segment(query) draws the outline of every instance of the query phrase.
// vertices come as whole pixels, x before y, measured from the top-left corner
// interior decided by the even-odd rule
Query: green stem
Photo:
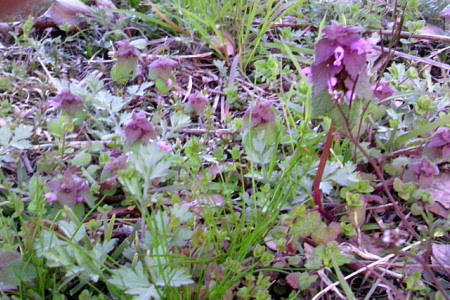
[[[343,274],[340,269],[337,263],[334,258],[334,257],[331,256],[331,260],[333,267],[340,283],[346,295],[347,299],[352,300],[356,300],[356,298],[353,293],[350,287],[345,279]]]

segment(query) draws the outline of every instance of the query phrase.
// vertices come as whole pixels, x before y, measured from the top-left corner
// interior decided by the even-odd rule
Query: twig
[[[197,135],[210,134],[220,135],[231,134],[238,134],[238,131],[226,129],[220,129],[212,131],[205,129],[184,129],[176,131],[179,133],[186,134],[193,134]]]
[[[401,31],[403,32],[396,33],[398,32],[393,32],[389,30],[384,30],[380,31],[376,30],[368,30],[365,32],[370,33],[379,33],[383,36],[392,36],[397,35],[402,38],[411,38],[419,40],[426,40],[435,42],[450,43],[450,37],[448,36],[437,35],[421,34],[414,34],[407,32]]]
[[[430,65],[443,69],[450,70],[450,65],[438,62],[435,61],[430,59],[418,57],[411,55],[395,50],[391,49],[392,53],[398,57],[400,57],[409,60],[415,61],[426,64]],[[373,48],[379,51],[382,51],[382,48],[378,46],[374,46]]]

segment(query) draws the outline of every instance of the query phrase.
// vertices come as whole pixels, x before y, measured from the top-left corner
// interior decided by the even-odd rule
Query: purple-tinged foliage
[[[66,89],[60,91],[58,95],[53,98],[49,100],[49,102],[53,108],[58,109],[60,108],[67,112],[68,114],[74,116],[77,112],[77,111],[81,109],[84,101],[78,96]]]
[[[270,101],[261,102],[263,101],[258,101],[249,107],[246,111],[244,115],[244,126],[249,125],[254,128],[262,125],[275,122],[276,116],[273,110],[273,103]]]
[[[89,196],[90,192],[88,183],[84,180],[73,174],[71,170],[67,170],[62,178],[53,180],[48,182],[47,186],[52,190],[52,193],[47,193],[44,198],[48,199],[51,203],[56,201],[62,206],[66,205],[72,208],[76,204],[82,202],[85,198]]]
[[[149,65],[150,71],[155,73],[156,77],[162,79],[166,83],[169,79],[173,70],[173,69],[178,63],[175,61],[167,58],[161,57],[154,61]]]
[[[388,82],[382,80],[379,84],[372,87],[373,91],[374,91],[374,95],[377,99],[382,100],[386,99],[386,98],[390,97],[396,93],[397,93],[397,90]]]
[[[125,126],[124,132],[126,145],[130,146],[134,144],[135,142],[140,141],[145,145],[152,139],[156,139],[156,132],[154,126],[147,119],[144,111],[140,111],[139,113],[134,113],[131,118],[131,119]]]
[[[314,85],[314,95],[319,96],[328,90],[329,94],[333,95],[341,93],[351,100],[355,98],[370,99],[370,90],[368,90],[368,78],[366,68],[366,54],[370,53],[372,49],[371,42],[365,40],[360,37],[360,29],[343,26],[333,21],[331,26],[324,28],[323,33],[324,37],[316,44],[315,51],[315,61],[311,68],[311,79]]]
[[[447,160],[450,156],[450,128],[444,127],[440,127],[432,137],[431,137],[429,142],[425,149],[425,153],[432,159],[443,160]]]
[[[434,176],[439,174],[439,170],[437,166],[429,161],[429,160],[425,158],[421,158],[410,165],[409,169],[412,173],[417,181],[422,185],[427,185],[431,184],[432,180],[433,180]]]
[[[208,98],[203,95],[200,91],[198,93],[192,94],[188,96],[188,103],[187,105],[189,109],[193,111],[198,115],[200,115],[206,108],[208,102]]]

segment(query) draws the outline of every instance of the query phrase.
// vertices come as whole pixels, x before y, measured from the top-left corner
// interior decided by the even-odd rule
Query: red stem
[[[313,196],[316,207],[322,216],[328,219],[331,217],[324,211],[322,203],[322,194],[320,190],[320,183],[321,183],[326,164],[328,160],[330,153],[333,139],[333,135],[336,129],[334,123],[332,122],[327,135],[326,141],[324,145],[320,160],[316,177],[313,184]]]

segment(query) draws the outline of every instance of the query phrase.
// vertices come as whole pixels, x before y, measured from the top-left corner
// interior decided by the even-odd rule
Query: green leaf
[[[63,221],[59,221],[58,224],[60,230],[63,231],[66,236],[73,240],[77,242],[81,241],[83,238],[87,236],[85,227],[84,223],[79,226],[72,222]]]
[[[186,245],[189,240],[191,240],[191,239],[193,235],[193,231],[189,229],[184,227],[180,227],[173,236],[170,241],[172,246],[178,247],[182,247]]]
[[[315,213],[310,213],[306,214],[306,215],[293,225],[293,229],[292,233],[293,235],[297,235],[302,238],[304,238],[310,235],[314,232],[322,228],[326,228],[326,224],[322,222],[321,218],[319,214],[314,212]]]
[[[318,278],[318,276],[316,275],[311,275],[307,272],[301,272],[299,278],[298,277],[299,289],[300,291],[304,291],[308,290],[312,283],[314,283]]]
[[[194,214],[189,211],[189,207],[185,204],[184,203],[181,205],[177,203],[175,204],[174,204],[171,210],[171,215],[174,217],[178,218],[181,223],[184,223],[190,220],[194,217]]]
[[[159,78],[157,78],[155,82],[155,86],[159,93],[161,93],[163,95],[167,94],[171,89],[171,87],[169,87],[163,79]]]
[[[311,104],[312,118],[316,119],[325,116],[329,116],[334,109],[335,108],[328,91],[327,89],[324,89],[321,94],[315,97],[311,100]]]
[[[152,299],[155,300],[159,300],[161,299],[155,287],[153,285],[148,288],[137,288],[125,291],[126,294],[138,296],[133,299],[135,300],[148,300]]]
[[[14,131],[14,135],[10,143],[10,146],[19,149],[27,149],[31,147],[31,143],[26,139],[28,139],[32,136],[33,132],[33,128],[32,126],[24,125],[19,125]]]
[[[142,263],[139,260],[133,270],[130,266],[125,266],[118,269],[113,270],[113,274],[111,280],[110,278],[109,283],[118,287],[122,289],[126,289],[126,293],[134,295],[136,294],[141,294],[143,289],[148,289],[152,287],[152,285],[148,279],[148,276],[144,270]]]
[[[72,159],[72,164],[77,167],[83,167],[89,164],[90,163],[92,158],[90,154],[84,151],[83,151],[78,154]]]
[[[185,274],[185,271],[181,270],[175,270],[168,268],[164,270],[165,276],[159,276],[161,277],[155,279],[155,285],[160,286],[180,287],[181,286],[193,284],[194,282],[190,277],[189,275]]]
[[[9,143],[12,136],[12,133],[9,127],[3,127],[1,128],[0,129],[0,146],[7,147],[9,146]]]
[[[116,64],[112,67],[111,72],[111,79],[114,81],[119,84],[123,84],[131,80],[136,76],[137,72],[137,58],[129,59],[120,59],[120,57]]]
[[[348,186],[359,181],[359,176],[357,172],[356,174],[356,165],[350,162],[348,162],[341,168],[337,170],[334,174],[327,178],[327,180],[330,180],[342,186]]]

